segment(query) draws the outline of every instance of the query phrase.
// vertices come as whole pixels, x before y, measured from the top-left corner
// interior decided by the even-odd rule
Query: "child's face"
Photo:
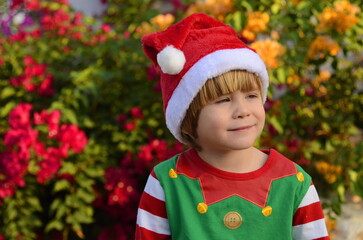
[[[201,109],[198,121],[197,134],[197,140],[203,151],[229,151],[246,149],[252,146],[260,135],[263,129],[265,121],[265,112],[260,92],[257,87],[256,89],[247,92],[237,91],[222,96],[212,101]]]

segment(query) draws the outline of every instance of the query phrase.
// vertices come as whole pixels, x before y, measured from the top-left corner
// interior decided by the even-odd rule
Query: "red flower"
[[[56,137],[58,133],[61,115],[61,112],[58,110],[54,110],[48,114],[47,114],[46,110],[43,110],[39,113],[34,113],[34,123],[39,125],[40,124],[48,123],[48,129],[49,133],[48,134],[49,138],[54,138]]]
[[[50,113],[47,117],[48,128],[49,132],[49,137],[51,138],[55,137],[58,133],[59,126],[61,117],[61,113],[59,110],[55,110],[51,112]]]
[[[42,81],[38,87],[37,91],[40,95],[47,96],[52,96],[55,92],[55,91],[52,87],[53,80],[53,76],[50,74],[48,74],[46,78]]]
[[[37,181],[41,184],[43,184],[57,173],[61,165],[61,158],[58,149],[51,147],[49,147],[46,152],[44,158],[39,164],[41,168],[37,173]]]
[[[26,41],[27,37],[27,34],[24,32],[20,32],[16,34],[15,34],[10,37],[10,42],[22,42]]]
[[[117,116],[116,115],[115,119],[117,122],[121,122],[121,123],[127,120],[127,115],[125,114],[121,114]]]
[[[130,121],[124,124],[123,125],[124,130],[128,131],[132,131],[135,130],[137,125],[135,121]]]
[[[108,205],[118,205],[123,206],[128,203],[136,192],[135,187],[135,182],[131,176],[123,169],[110,167],[106,170],[105,177],[105,189],[111,192],[108,197]]]
[[[32,11],[39,10],[41,5],[40,4],[40,0],[27,0],[26,2],[25,9],[29,11]]]
[[[102,31],[106,33],[108,33],[112,30],[111,29],[110,25],[107,24],[103,24],[101,27]]]
[[[35,60],[30,56],[25,56],[23,60],[26,67],[27,66],[32,66],[36,64],[37,64]]]
[[[0,198],[5,198],[9,196],[14,196],[16,185],[21,187],[25,186],[25,182],[23,177],[26,171],[27,167],[27,163],[24,163],[18,156],[16,152],[4,152],[0,154],[0,175],[2,175],[2,179],[0,181]]]
[[[148,145],[143,145],[145,146],[141,146],[140,149],[139,153],[137,154],[137,158],[141,161],[145,163],[150,163],[154,158],[153,154],[152,153],[152,147]]]
[[[78,129],[78,126],[74,125],[65,124],[60,127],[59,134],[56,138],[64,145],[71,148],[74,152],[78,153],[82,152],[88,141],[86,136],[84,132],[83,131]]]
[[[16,129],[17,128],[27,128],[31,126],[30,113],[33,107],[30,104],[26,103],[21,103],[14,108],[9,115],[9,124],[12,128]]]
[[[2,57],[0,55],[0,67],[3,65],[4,61]]]
[[[119,223],[110,227],[104,228],[101,233],[98,237],[97,240],[108,240],[112,239],[117,240],[125,240],[130,239],[128,238],[126,233],[128,232],[130,232],[125,230],[125,225]],[[132,229],[131,231],[133,231]]]
[[[44,65],[39,64],[35,64],[33,65],[27,66],[25,69],[25,75],[29,77],[40,77],[44,76],[46,68],[46,66]]]
[[[11,129],[7,131],[4,137],[4,145],[8,147],[8,149],[10,149],[14,147],[12,146],[16,146],[20,157],[25,160],[28,160],[30,156],[29,149],[31,147],[35,145],[37,137],[38,137],[38,133],[37,131],[30,128],[26,129]]]
[[[24,0],[12,0],[11,2],[10,9],[13,10],[17,8],[24,3]]]
[[[144,116],[143,115],[142,111],[140,107],[133,107],[130,111],[131,116],[134,118],[139,119],[143,119]]]

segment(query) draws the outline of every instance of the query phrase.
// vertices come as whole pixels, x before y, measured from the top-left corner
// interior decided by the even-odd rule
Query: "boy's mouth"
[[[245,126],[240,127],[236,128],[234,128],[227,131],[241,131],[249,129],[253,127],[255,125],[247,125]]]

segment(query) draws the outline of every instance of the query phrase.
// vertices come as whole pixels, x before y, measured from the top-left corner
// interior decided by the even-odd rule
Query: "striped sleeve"
[[[148,179],[143,193],[140,202],[137,217],[135,240],[164,240],[171,239],[169,225],[166,212],[165,199],[164,191],[153,170]]]
[[[293,240],[309,240],[313,239],[318,240],[329,240],[328,232],[327,231],[323,212],[321,206],[319,198],[316,190],[313,184],[311,184],[307,192],[301,202],[294,216],[293,221]]]

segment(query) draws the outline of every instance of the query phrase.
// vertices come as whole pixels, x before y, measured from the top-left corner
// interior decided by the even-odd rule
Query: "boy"
[[[190,149],[156,166],[149,177],[139,207],[136,231],[136,239],[178,239],[183,240],[260,239],[329,239],[319,199],[310,177],[303,169],[272,149],[268,151],[260,151],[253,146],[263,129],[265,118],[263,104],[266,99],[268,84],[268,76],[265,65],[257,54],[240,41],[232,28],[204,14],[196,13],[171,26],[167,30],[147,35],[142,40],[145,53],[154,63],[161,74],[161,85],[167,126],[178,140],[189,145]]]

